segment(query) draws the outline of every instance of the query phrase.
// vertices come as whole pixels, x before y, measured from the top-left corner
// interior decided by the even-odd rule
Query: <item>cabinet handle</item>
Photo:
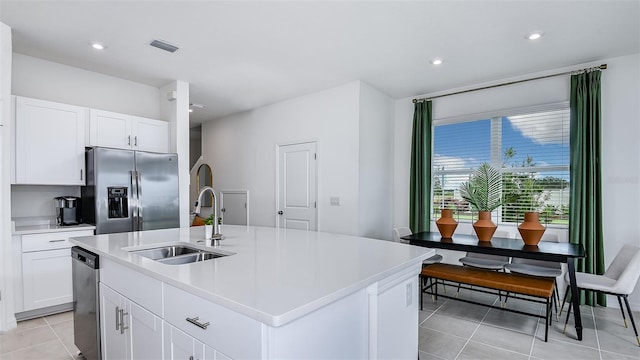
[[[124,312],[124,309],[120,309],[120,333],[123,334],[124,334],[125,329],[126,330],[130,328],[126,326],[124,324],[124,316],[129,315],[129,314]]]
[[[137,140],[137,136],[134,136],[134,146],[138,147],[136,146],[138,146]]]
[[[49,240],[49,243],[63,242],[66,240],[64,239],[59,239],[55,240]]]
[[[188,316],[185,320],[201,328],[206,330],[206,329],[210,324],[210,322],[202,323],[198,321],[199,319],[199,317],[189,318]]]
[[[80,173],[80,179],[82,182],[83,178],[83,171],[81,168]]]
[[[128,139],[128,145],[131,145],[131,137],[129,134]]]
[[[116,325],[116,330],[119,330],[120,318],[119,319],[120,310],[118,306],[117,305],[115,309]]]

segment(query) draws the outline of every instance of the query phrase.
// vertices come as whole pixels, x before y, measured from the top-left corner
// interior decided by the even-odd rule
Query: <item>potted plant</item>
[[[214,216],[212,213],[208,218],[204,220],[205,234],[205,239],[212,239],[213,235],[213,226]]]
[[[472,208],[478,212],[478,219],[473,225],[475,231],[480,241],[490,241],[497,227],[497,225],[491,221],[491,212],[503,204],[515,201],[519,195],[512,193],[503,195],[502,190],[502,177],[499,171],[495,168],[487,163],[483,163],[476,171],[469,181],[461,184],[460,189],[462,198],[469,203]]]

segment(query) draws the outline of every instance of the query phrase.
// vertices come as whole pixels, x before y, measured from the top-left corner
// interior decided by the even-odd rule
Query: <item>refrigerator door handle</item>
[[[143,227],[143,210],[141,201],[142,197],[142,186],[141,175],[139,171],[136,171],[137,183],[137,196],[138,218],[138,230],[144,230]]]
[[[139,209],[138,200],[139,202],[138,191],[138,179],[137,172],[134,170],[130,171],[131,179],[131,197],[132,205],[131,203],[132,211],[133,231],[139,231],[138,218],[139,214],[138,213]]]

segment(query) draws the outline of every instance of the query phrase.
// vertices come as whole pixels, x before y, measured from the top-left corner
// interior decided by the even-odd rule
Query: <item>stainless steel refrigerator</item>
[[[102,234],[179,227],[178,159],[176,154],[165,154],[95,147],[86,151],[86,168],[87,174],[86,185],[81,188],[82,202],[82,221],[96,226],[95,234]]]

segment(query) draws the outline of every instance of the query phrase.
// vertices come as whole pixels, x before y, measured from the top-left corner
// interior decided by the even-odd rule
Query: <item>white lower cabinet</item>
[[[100,288],[100,301],[102,348],[103,359],[162,359],[163,353],[162,319],[136,304],[109,287],[101,283]]]
[[[17,307],[17,312],[36,310],[56,305],[69,304],[73,301],[71,259],[70,249],[72,244],[68,241],[69,237],[93,235],[93,230],[82,230],[37,234],[26,234],[21,236],[20,243],[20,260],[16,263],[21,265],[17,270],[16,277],[22,279],[21,286],[17,287],[15,299],[23,305]]]
[[[164,344],[165,360],[232,360],[229,357],[215,350],[211,347],[202,343],[196,339],[166,322],[164,324]]]
[[[367,287],[346,295],[320,308],[281,326],[271,326],[189,292],[103,258],[101,268],[101,315],[103,359],[227,360],[232,359],[297,359],[316,358],[381,359],[392,358],[415,359],[418,355],[418,274],[421,263],[394,274]]]
[[[205,358],[205,348],[203,344],[194,338],[165,322],[164,325],[164,334],[165,360],[194,360],[215,359],[215,351],[211,349],[211,356]]]
[[[70,276],[71,272],[71,257],[69,249],[61,249],[57,250],[41,251],[25,253],[22,255],[23,275],[24,305],[25,311],[66,303],[73,302],[72,284]]]

